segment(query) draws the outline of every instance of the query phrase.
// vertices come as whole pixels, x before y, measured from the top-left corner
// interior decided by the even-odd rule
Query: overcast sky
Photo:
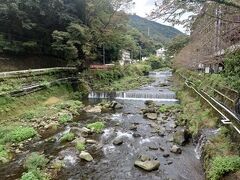
[[[146,17],[146,14],[149,14],[154,7],[154,4],[155,0],[134,0],[135,4],[136,4],[132,11],[132,13],[136,13],[138,15],[142,17]],[[162,24],[169,25],[171,26],[171,24],[167,23],[160,19],[158,20],[154,20]],[[175,28],[179,29],[180,31],[185,32],[185,29],[183,27],[179,26],[175,26]]]

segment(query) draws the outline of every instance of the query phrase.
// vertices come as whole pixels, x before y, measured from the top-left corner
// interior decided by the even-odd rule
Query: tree
[[[183,24],[189,27],[190,27],[191,24],[200,13],[204,13],[206,12],[203,6],[206,3],[211,3],[211,2],[231,7],[235,8],[240,9],[240,2],[237,0],[157,0],[155,4],[155,9],[152,11],[151,16],[153,18],[162,18],[166,19],[164,20],[173,24]],[[188,18],[186,18],[182,17],[187,13],[188,13]]]

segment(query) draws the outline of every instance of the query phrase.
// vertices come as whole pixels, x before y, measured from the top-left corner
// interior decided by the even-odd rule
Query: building
[[[159,57],[163,58],[164,60],[165,56],[165,51],[167,51],[163,48],[159,48],[161,49],[156,50],[156,56]]]
[[[132,64],[133,60],[132,62],[131,55],[131,51],[127,50],[122,50],[120,51],[121,59],[119,62],[121,66],[122,64],[122,66],[128,64]]]

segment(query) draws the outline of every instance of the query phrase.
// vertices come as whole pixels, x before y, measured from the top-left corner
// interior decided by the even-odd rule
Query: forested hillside
[[[43,1],[27,0],[8,0],[6,1],[0,1],[0,53],[5,55],[30,56],[34,55],[43,56],[51,56],[62,59],[73,64],[77,64],[86,65],[93,61],[102,61],[103,51],[105,51],[106,61],[108,63],[119,59],[119,51],[124,48],[132,51],[134,58],[138,58],[141,50],[143,57],[155,52],[156,46],[153,41],[137,30],[128,25],[128,17],[124,10],[130,8],[132,4],[132,0],[122,0],[118,1],[114,0],[70,0],[49,0]]]
[[[129,24],[133,27],[139,30],[139,31],[147,36],[148,34],[148,27],[149,29],[149,34],[152,39],[157,42],[165,43],[169,41],[170,39],[174,38],[179,35],[183,35],[183,33],[176,29],[170,26],[163,25],[159,23],[140,17],[136,15],[130,15],[129,17],[130,21]]]

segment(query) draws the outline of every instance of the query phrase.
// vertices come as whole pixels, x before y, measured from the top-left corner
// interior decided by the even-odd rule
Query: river
[[[59,159],[64,160],[64,168],[57,174],[56,179],[71,180],[86,180],[90,179],[95,180],[168,180],[204,180],[204,174],[200,160],[198,160],[195,153],[193,144],[189,143],[182,147],[182,154],[174,154],[169,152],[173,144],[171,140],[174,132],[178,129],[171,127],[177,117],[173,114],[168,114],[167,123],[161,124],[157,121],[152,121],[144,118],[140,111],[145,107],[144,102],[149,99],[153,100],[158,104],[179,103],[174,92],[171,90],[173,86],[169,78],[173,74],[169,71],[163,72],[154,72],[150,73],[151,77],[155,78],[155,82],[146,86],[142,87],[138,89],[125,92],[107,93],[98,93],[92,92],[89,96],[89,100],[86,104],[95,104],[104,99],[114,99],[124,105],[123,109],[114,112],[98,114],[90,113],[85,113],[78,117],[75,122],[70,124],[64,128],[59,130],[56,134],[49,133],[42,139],[26,147],[25,153],[20,154],[12,162],[0,167],[0,179],[15,179],[19,178],[24,170],[22,166],[23,161],[26,155],[33,151],[43,152],[47,157],[53,161]],[[58,141],[62,134],[75,129],[84,127],[88,123],[97,121],[99,120],[105,120],[106,128],[102,134],[94,134],[87,138],[96,140],[98,144],[88,145],[87,150],[94,158],[94,162],[86,162],[80,159],[77,151],[74,146],[74,143],[62,144]],[[147,172],[134,166],[134,162],[143,154],[148,156],[156,160],[160,161],[160,166],[157,171]],[[124,140],[122,145],[118,146],[113,145],[113,140],[117,137],[122,137]],[[162,129],[165,134],[160,136],[156,129]],[[164,157],[163,154],[169,154],[169,157]],[[134,125],[136,129],[130,129]]]

